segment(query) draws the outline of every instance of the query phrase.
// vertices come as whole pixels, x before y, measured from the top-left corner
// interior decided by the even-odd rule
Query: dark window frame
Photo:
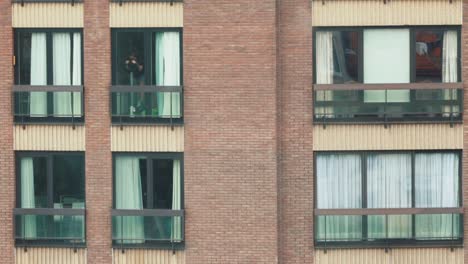
[[[356,91],[356,95],[359,100],[356,107],[363,102],[365,89],[373,89],[386,90],[386,86],[391,85],[395,89],[399,89],[410,90],[410,100],[409,104],[416,101],[416,90],[412,88],[417,86],[444,85],[442,89],[455,84],[459,86],[456,91],[459,103],[463,104],[462,74],[461,41],[461,26],[452,25],[427,25],[423,26],[365,26],[343,27],[314,27],[312,31],[313,41],[312,57],[314,67],[313,74],[313,96],[314,100],[313,115],[313,122],[319,124],[329,124],[338,123],[342,124],[351,123],[374,123],[378,124],[399,123],[406,123],[410,122],[417,123],[460,123],[463,115],[462,111],[456,112],[444,113],[449,117],[440,117],[437,115],[443,113],[402,113],[402,117],[390,117],[383,113],[374,113],[384,115],[383,117],[373,117],[371,113],[360,113],[359,116],[347,117],[334,116],[331,112],[332,118],[327,118],[327,115],[315,114],[315,98],[317,90],[316,86],[321,86],[320,90],[351,90]],[[410,53],[410,82],[406,84],[391,83],[385,84],[364,84],[364,39],[363,32],[367,29],[408,29],[410,32],[410,42],[408,46]],[[458,74],[458,82],[454,83],[448,83],[436,82],[428,83],[416,82],[416,53],[415,49],[416,37],[416,32],[421,30],[434,31],[441,31],[454,30],[457,32],[458,44],[458,63],[457,68]],[[358,69],[357,67],[358,78],[357,83],[324,85],[317,84],[316,59],[317,52],[316,37],[317,32],[322,32],[327,31],[358,32],[358,45],[357,49],[358,53]],[[451,112],[458,106],[453,104],[453,99],[451,105]],[[386,105],[391,106],[391,103],[381,103],[384,110]],[[333,100],[326,104],[332,106],[334,101]],[[376,105],[376,103],[372,103],[368,105]]]
[[[147,164],[147,168],[154,166],[151,161],[160,159],[170,160],[180,160],[180,199],[181,207],[180,211],[184,212],[185,208],[184,199],[185,201],[184,170],[184,152],[113,152],[112,157],[112,211],[118,210],[115,203],[116,199],[116,157],[121,156],[127,156],[145,157]],[[181,250],[185,248],[185,238],[182,242],[161,241],[143,242],[145,243],[133,244],[117,243],[114,239],[111,245],[115,248],[146,248],[169,249],[174,249]],[[171,209],[159,209],[152,207],[154,208],[145,208],[141,210],[130,210],[133,211],[140,211],[135,214],[142,216],[149,214],[144,211],[171,211]],[[182,226],[182,234],[185,234],[185,217],[181,216]],[[148,168],[146,178],[148,179],[154,175],[152,175],[153,170]],[[120,215],[116,211],[113,215]]]
[[[445,149],[443,150],[382,150],[356,151],[352,150],[348,151],[318,151],[313,153],[314,189],[314,198],[313,205],[314,211],[318,210],[317,205],[318,192],[317,185],[317,157],[320,155],[333,155],[348,154],[359,155],[361,163],[361,181],[362,185],[361,194],[361,207],[356,209],[369,209],[367,206],[367,158],[369,155],[382,154],[407,154],[411,155],[411,206],[407,209],[427,209],[425,208],[415,208],[415,168],[414,163],[416,154],[445,153],[450,153],[458,155],[458,199],[459,201],[458,208],[463,208],[463,175],[462,160],[463,158],[462,151],[458,149]],[[362,215],[362,241],[317,241],[315,236],[317,227],[315,224],[317,215],[314,212],[314,224],[313,228],[314,232],[314,245],[318,248],[381,248],[404,247],[429,247],[433,246],[442,247],[462,247],[464,235],[463,222],[464,224],[464,214],[460,215],[460,224],[459,228],[462,239],[446,240],[427,240],[405,239],[394,239],[388,238],[371,241],[366,240],[368,231],[367,226],[367,215]],[[412,233],[414,238],[415,232],[415,214],[411,215],[412,221]],[[396,209],[402,208],[388,208],[389,210]]]
[[[79,28],[16,28],[14,31],[14,59],[15,57],[14,71],[13,106],[13,113],[15,113],[15,93],[16,87],[21,87],[22,91],[26,87],[33,87],[28,84],[21,84],[20,79],[20,61],[22,56],[20,52],[21,48],[21,34],[28,33],[46,33],[47,65],[47,85],[43,86],[34,86],[39,87],[41,91],[47,92],[47,116],[43,117],[36,117],[17,115],[14,114],[14,123],[42,123],[49,124],[62,123],[83,124],[85,118],[84,87],[84,38],[83,29]],[[68,91],[64,85],[53,85],[53,47],[52,34],[55,33],[71,33],[69,34],[80,33],[81,37],[81,89],[82,117],[53,117],[53,96],[51,91]],[[71,54],[73,54],[73,41],[71,41]],[[70,71],[72,71],[73,61],[73,55],[71,61],[71,67]],[[63,87],[62,89],[56,90],[57,87]],[[76,86],[70,85],[70,87],[78,87]],[[62,0],[66,2],[71,0]]]
[[[410,34],[410,42],[408,46],[410,53],[410,83],[415,83],[416,77],[416,52],[414,47],[416,40],[416,36],[415,32],[420,30],[435,31],[442,31],[453,30],[457,31],[458,45],[458,63],[457,68],[458,82],[462,82],[462,68],[461,48],[462,44],[461,39],[461,26],[451,25],[427,25],[423,26],[370,26],[348,27],[313,27],[313,63],[314,67],[313,76],[313,84],[316,84],[316,56],[317,52],[315,43],[316,39],[316,33],[322,31],[353,31],[358,32],[359,36],[358,51],[359,51],[358,58],[358,84],[364,84],[364,59],[365,53],[363,45],[364,44],[363,35],[364,30],[371,29],[408,29]],[[401,85],[403,89],[405,84]],[[438,81],[433,83],[439,83]]]
[[[83,165],[81,169],[83,180],[83,186],[86,186],[85,156],[85,152],[81,151],[66,152],[64,151],[16,151],[15,156],[15,181],[16,191],[14,215],[24,215],[25,212],[30,211],[35,215],[54,215],[54,212],[59,213],[55,215],[65,215],[83,216],[85,228],[84,229],[84,243],[70,243],[66,241],[58,239],[48,240],[50,239],[26,240],[15,238],[15,245],[23,247],[38,247],[42,246],[61,247],[86,247],[86,239],[87,235],[86,228],[86,188],[83,189],[85,209],[78,209],[62,208],[64,209],[53,208],[53,160],[54,156],[72,156],[81,155],[83,159]],[[21,207],[21,158],[45,158],[47,165],[46,171],[47,191],[47,201],[48,207],[42,208],[32,208],[30,209]],[[13,223],[16,222],[14,218]]]
[[[159,27],[155,28],[111,28],[111,87],[110,106],[111,118],[112,124],[120,125],[129,124],[159,124],[182,125],[184,122],[183,118],[184,106],[184,97],[183,88],[184,84],[183,37],[183,28],[177,27],[168,27],[166,28]],[[180,79],[179,81],[181,90],[180,97],[181,117],[168,118],[150,117],[151,116],[141,117],[137,116],[131,117],[112,116],[112,93],[117,90],[122,92],[125,91],[125,87],[130,88],[132,92],[138,92],[137,88],[130,86],[118,84],[117,82],[118,60],[118,33],[143,33],[145,52],[143,64],[149,67],[148,74],[145,74],[145,84],[141,88],[147,92],[154,92],[167,89],[155,85],[156,79],[154,72],[156,66],[155,57],[155,46],[154,35],[159,32],[174,32],[179,33],[180,68]]]

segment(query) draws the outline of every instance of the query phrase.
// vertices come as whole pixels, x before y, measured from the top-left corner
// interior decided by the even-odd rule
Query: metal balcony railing
[[[330,123],[382,123],[415,122],[461,122],[463,110],[463,85],[459,83],[412,83],[408,84],[314,84],[314,122],[323,124]]]
[[[57,208],[14,208],[15,241],[17,246],[46,245],[54,245],[76,247],[85,246],[85,209],[67,208],[55,209]]]
[[[84,122],[83,86],[41,86],[15,85],[13,88],[13,104],[14,122],[19,123],[72,123],[72,124]]]
[[[148,85],[136,86],[118,85],[111,87],[111,107],[112,123],[116,124],[133,123],[153,123],[174,124],[183,122],[183,86],[152,86]]]
[[[365,209],[315,209],[315,243],[317,247],[327,248],[356,247],[382,247],[386,248],[404,246],[432,245],[453,247],[460,246],[463,240],[463,208],[380,208],[376,209],[370,208]]]
[[[112,239],[114,247],[148,247],[165,245],[170,248],[174,248],[176,245],[180,245],[184,240],[184,210],[154,209],[131,210],[127,209],[112,209]]]

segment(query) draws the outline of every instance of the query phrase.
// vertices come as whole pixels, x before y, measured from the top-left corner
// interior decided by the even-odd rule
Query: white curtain
[[[179,32],[161,32],[156,34],[156,85],[161,86],[180,86],[180,47]],[[176,117],[181,117],[180,93],[161,92],[157,93],[158,103],[158,114],[160,117],[167,118],[171,116]]]
[[[362,204],[361,189],[362,191],[361,178],[362,172],[360,155],[346,154],[323,154],[317,156],[317,208],[322,209],[336,209],[361,208]],[[322,216],[318,218],[317,238],[320,240],[347,240],[360,239],[362,236],[362,216]]]
[[[53,33],[53,85],[81,85],[81,37],[80,33],[74,33],[73,36],[73,54],[72,54],[70,33]],[[81,116],[81,94],[78,92],[54,92],[54,115],[61,117]],[[72,61],[71,56],[73,56],[73,65],[71,65]]]
[[[411,154],[377,154],[375,155],[369,155],[367,159],[367,204],[368,208],[410,208],[412,204],[411,197],[412,190],[411,177],[412,171],[411,158]],[[407,215],[402,216],[394,215],[389,216],[368,216],[368,238],[410,238],[412,235],[412,225],[411,216]]]
[[[35,200],[34,181],[33,158],[22,158],[20,166],[21,166],[21,208],[35,208]],[[23,235],[28,239],[33,239],[37,237],[36,224],[36,216],[32,215],[28,215],[23,218],[24,223],[23,230]]]
[[[453,83],[458,82],[458,35],[457,31],[445,31],[443,38],[442,64],[442,82],[447,83]],[[444,90],[444,100],[457,100],[457,92],[456,88],[451,90]],[[444,116],[449,116],[450,112],[459,113],[460,111],[459,106],[457,105],[452,106],[448,105],[443,108]]]
[[[116,209],[137,209],[142,210],[143,208],[142,187],[139,162],[140,158],[139,157],[121,156],[116,158]],[[124,238],[123,243],[140,243],[144,242],[144,219],[140,216],[128,216],[124,217],[116,217],[116,233],[118,238]]]
[[[409,29],[366,29],[364,32],[364,83],[410,83],[410,34]],[[370,103],[395,102],[409,102],[410,98],[409,90],[386,90],[381,91],[364,91],[364,102]]]
[[[180,161],[178,160],[174,160],[173,163],[173,179],[172,202],[172,210],[180,210],[181,208],[181,170]],[[182,228],[181,222],[181,218],[179,217],[174,217],[172,223],[172,230],[171,235],[172,235],[171,239],[174,241],[180,241],[182,238],[181,228]]]
[[[425,154],[416,154],[415,159],[415,204],[417,208],[459,207],[459,156],[454,153],[427,153]],[[458,215],[448,215],[416,215],[416,237],[423,239],[426,238],[449,238],[453,236],[460,236],[458,227],[460,219]]]
[[[46,33],[31,33],[31,54],[30,81],[30,85],[47,85],[47,58],[46,37]],[[47,92],[30,92],[30,115],[33,117],[39,117],[47,115]]]
[[[334,65],[333,48],[333,32],[327,31],[320,31],[316,33],[316,84],[333,84]],[[326,117],[332,117],[333,111],[333,107],[315,107],[315,114],[317,118]],[[316,101],[333,101],[333,91],[322,91],[316,91]]]

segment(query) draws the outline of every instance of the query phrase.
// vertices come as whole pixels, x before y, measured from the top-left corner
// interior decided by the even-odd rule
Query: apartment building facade
[[[20,264],[152,263],[173,264],[196,263],[347,263],[455,264],[468,263],[464,246],[467,160],[465,141],[464,42],[468,3],[458,0],[292,0],[233,1],[183,0],[6,0],[0,2],[0,123],[0,262]]]

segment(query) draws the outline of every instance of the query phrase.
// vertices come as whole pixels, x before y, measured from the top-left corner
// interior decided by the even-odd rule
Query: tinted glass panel
[[[153,160],[153,180],[154,198],[154,207],[160,209],[172,209],[173,177],[173,160]]]
[[[84,158],[80,155],[75,155],[71,156],[65,155],[67,156],[55,156],[53,160],[53,196],[54,208],[84,208],[85,198],[84,192],[85,188],[84,183]]]
[[[442,54],[443,50],[442,46],[443,40],[443,31],[427,30],[420,30],[416,32],[416,42],[415,46],[416,62],[416,82],[442,82]]]
[[[116,84],[125,85],[145,85],[145,75],[147,71],[144,59],[147,55],[145,49],[144,36],[144,32],[117,32],[117,43],[115,44],[117,48],[116,66],[115,72],[116,76]]]

